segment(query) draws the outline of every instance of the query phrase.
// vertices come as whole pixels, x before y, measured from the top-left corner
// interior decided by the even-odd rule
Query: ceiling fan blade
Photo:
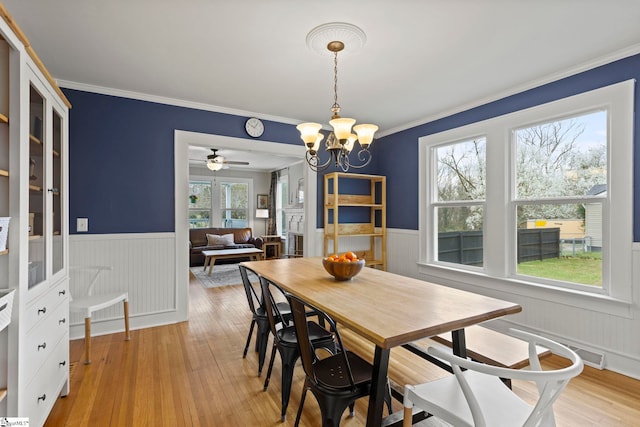
[[[222,162],[226,164],[243,165],[248,165],[251,163],[244,161],[230,161],[226,160]]]

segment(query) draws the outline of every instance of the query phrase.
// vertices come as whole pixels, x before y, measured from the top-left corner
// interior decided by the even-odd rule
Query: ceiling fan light
[[[208,169],[212,170],[213,171],[217,171],[223,168],[223,164],[224,163],[216,161],[216,159],[208,159],[206,164]]]
[[[301,138],[306,145],[308,149],[312,148],[317,141],[319,131],[322,126],[321,124],[309,122],[310,123],[303,123],[296,126],[297,129],[300,133]]]
[[[378,126],[371,124],[359,124],[361,125],[354,126],[353,130],[357,133],[359,142],[363,149],[367,149],[372,142],[374,137],[375,132],[378,130]]]
[[[347,118],[337,118],[330,120],[329,124],[333,127],[334,135],[340,140],[347,140],[351,134],[351,128],[356,121],[355,119]]]

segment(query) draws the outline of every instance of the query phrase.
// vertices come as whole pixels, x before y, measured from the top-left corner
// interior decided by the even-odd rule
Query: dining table
[[[392,348],[447,332],[452,332],[454,351],[465,358],[464,328],[485,321],[520,312],[523,308],[518,304],[442,285],[373,268],[364,267],[352,280],[336,281],[322,266],[322,257],[295,258],[251,261],[241,263],[274,283],[285,291],[323,311],[341,325],[353,331],[374,344],[372,383],[367,415],[366,426],[381,426],[383,422],[383,412],[390,353]]]

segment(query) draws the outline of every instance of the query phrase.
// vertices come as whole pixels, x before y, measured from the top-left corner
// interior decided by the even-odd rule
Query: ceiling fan
[[[249,162],[243,161],[233,161],[227,160],[222,156],[217,154],[218,149],[211,148],[212,153],[207,156],[206,164],[207,168],[213,171],[217,171],[223,168],[224,165],[249,165]]]

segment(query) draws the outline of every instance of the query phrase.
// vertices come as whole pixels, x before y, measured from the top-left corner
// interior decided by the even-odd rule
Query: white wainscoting
[[[113,271],[103,272],[104,278],[96,285],[101,291],[118,290],[127,290],[129,294],[129,307],[131,328],[136,329],[172,323],[186,319],[186,315],[177,311],[179,295],[177,291],[175,251],[175,233],[141,233],[137,234],[80,235],[70,235],[69,250],[70,266],[82,266],[103,265],[112,267]],[[95,313],[92,317],[92,336],[122,331],[124,327],[122,304]],[[70,334],[71,339],[84,337],[83,319],[77,315],[71,315]],[[70,291],[72,295],[78,290],[71,287]]]

